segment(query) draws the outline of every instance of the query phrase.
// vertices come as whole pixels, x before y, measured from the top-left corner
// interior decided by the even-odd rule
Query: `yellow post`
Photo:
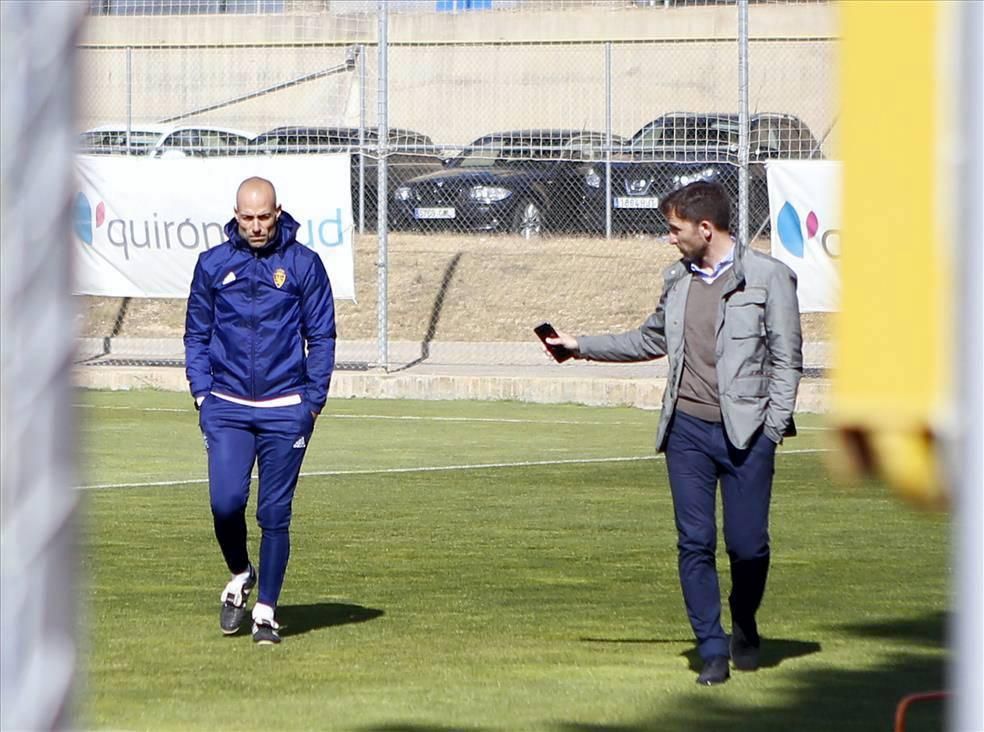
[[[946,497],[937,440],[947,420],[951,403],[952,334],[949,329],[951,305],[951,237],[956,235],[943,148],[952,128],[945,116],[947,97],[941,42],[947,3],[917,0],[855,0],[841,4],[843,34],[841,72],[844,177],[841,251],[842,301],[835,328],[836,341],[832,415],[842,447],[840,467],[854,473],[868,471],[879,474],[909,497],[924,503],[941,503]]]

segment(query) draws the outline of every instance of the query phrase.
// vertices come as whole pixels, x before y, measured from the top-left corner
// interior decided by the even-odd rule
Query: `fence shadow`
[[[945,664],[943,660],[924,651],[942,648],[946,618],[942,612],[908,620],[890,620],[844,626],[837,629],[849,637],[882,638],[905,642],[910,648],[891,655],[872,668],[827,668],[788,672],[790,692],[774,704],[751,707],[734,703],[713,689],[697,689],[679,698],[672,708],[627,724],[590,724],[571,721],[558,722],[552,729],[558,732],[689,732],[693,730],[720,732],[788,732],[793,729],[799,732],[862,732],[891,729],[895,708],[902,697],[909,693],[943,689]],[[762,648],[762,668],[778,667],[784,660],[820,652],[820,644],[809,641],[765,639]],[[909,725],[912,730],[942,729],[942,704],[923,708],[919,726]],[[701,666],[694,650],[684,654],[695,671]],[[735,673],[728,686],[740,685],[747,674]]]
[[[907,693],[943,689],[944,660],[924,651],[942,648],[946,618],[942,612],[921,617],[841,626],[835,629],[847,637],[904,641],[910,648],[891,655],[873,667],[791,670],[780,701],[754,707],[741,703],[741,698],[713,688],[697,688],[676,698],[671,706],[629,723],[604,724],[560,720],[542,727],[557,732],[754,732],[862,732],[891,729],[896,705]],[[762,650],[762,668],[767,669],[781,665],[785,661],[821,652],[821,644],[814,641],[764,638]],[[396,721],[362,728],[364,732],[451,732],[462,728],[440,724]],[[942,729],[942,704],[926,706],[907,728],[918,731]],[[585,638],[581,642],[604,643],[662,643],[675,641],[641,638]],[[736,672],[726,692],[756,675]],[[695,671],[700,667],[696,651],[683,653]],[[470,731],[490,728],[467,726]],[[654,696],[663,692],[653,689]]]
[[[409,369],[427,360],[430,356],[430,344],[434,339],[440,319],[446,296],[464,252],[459,251],[451,258],[446,267],[439,287],[435,295],[428,321],[428,326],[421,344],[421,355],[412,361],[400,367],[392,369],[392,373]]]

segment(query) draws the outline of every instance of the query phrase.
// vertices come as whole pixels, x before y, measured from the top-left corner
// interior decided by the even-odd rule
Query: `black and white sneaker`
[[[249,594],[255,586],[257,581],[257,576],[254,568],[250,564],[248,577],[244,580],[238,577],[231,579],[221,594],[220,620],[220,628],[224,634],[231,635],[237,632],[246,616],[246,604]]]
[[[273,645],[278,644],[282,641],[279,632],[280,626],[275,620],[275,608],[259,601],[253,606],[252,617],[253,622],[252,631],[253,641],[259,645]]]
[[[263,620],[254,621],[252,628],[252,633],[253,641],[259,645],[271,645],[278,644],[282,641],[279,632],[280,625],[275,621],[263,619]]]
[[[262,646],[273,646],[280,642],[280,627],[275,620],[265,620],[258,623],[253,623],[253,642]]]

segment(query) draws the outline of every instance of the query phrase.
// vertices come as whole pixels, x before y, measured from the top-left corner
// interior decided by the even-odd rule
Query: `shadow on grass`
[[[818,642],[787,639],[773,639],[763,636],[760,654],[760,668],[773,668],[778,666],[782,661],[814,654],[821,650],[821,646]],[[703,663],[695,647],[680,654],[687,659],[690,669],[697,673],[702,669]]]
[[[365,732],[464,732],[467,728],[467,732],[482,732],[489,728],[476,727],[470,726],[466,728],[434,725],[422,725],[406,723],[396,723],[364,728]]]
[[[944,613],[934,613],[921,618],[848,625],[837,628],[847,638],[885,639],[908,649],[889,654],[876,666],[864,669],[842,668],[814,669],[788,672],[788,688],[774,704],[752,707],[735,704],[714,688],[698,689],[680,697],[671,708],[632,723],[614,725],[561,722],[553,727],[559,732],[719,732],[832,732],[865,732],[891,729],[896,706],[901,698],[909,693],[943,689],[945,664],[943,659],[924,653],[943,646],[945,619]],[[779,641],[765,638],[762,649],[764,666],[778,665],[783,659],[818,651],[820,644],[798,641]],[[907,732],[925,732],[943,729],[943,705],[938,703],[922,706],[907,723]],[[732,689],[755,675],[736,673],[725,688]],[[699,669],[699,660],[689,652],[684,655]]]
[[[693,638],[619,638],[607,638],[583,637],[578,640],[587,643],[612,644],[676,644],[693,642]]]
[[[285,637],[299,635],[322,628],[370,621],[385,614],[382,610],[352,604],[323,602],[303,605],[280,605],[277,611],[278,619],[282,627],[281,635]]]

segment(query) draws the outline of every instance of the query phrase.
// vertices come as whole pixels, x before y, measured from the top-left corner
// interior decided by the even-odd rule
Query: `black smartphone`
[[[546,337],[557,337],[557,332],[549,322],[545,322],[540,324],[533,329],[536,334],[549,352],[558,363],[565,362],[573,357],[574,353],[565,347],[546,343]]]

